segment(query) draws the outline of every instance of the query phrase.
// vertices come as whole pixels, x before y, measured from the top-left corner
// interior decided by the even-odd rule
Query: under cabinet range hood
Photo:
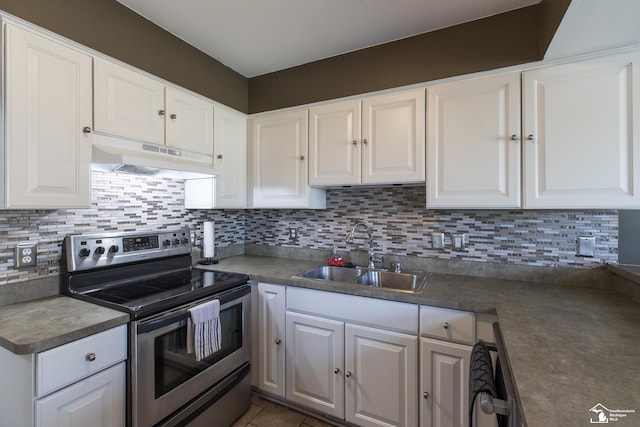
[[[215,173],[212,168],[213,156],[146,143],[118,138],[94,133],[92,147],[92,169],[101,171],[131,173],[150,176],[183,179],[213,177]]]

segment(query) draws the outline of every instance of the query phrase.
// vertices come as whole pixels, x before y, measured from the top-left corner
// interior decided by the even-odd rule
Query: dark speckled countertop
[[[128,322],[129,318],[128,314],[75,299],[63,296],[54,296],[0,307],[0,345],[5,348],[17,354],[26,354],[40,352]]]
[[[237,256],[223,260],[211,269],[246,273],[255,280],[358,295],[480,312],[496,312],[505,343],[507,355],[527,427],[591,426],[589,409],[599,403],[610,409],[636,410],[615,422],[617,426],[640,426],[640,305],[619,294],[609,290],[461,276],[433,274],[424,292],[414,295],[383,291],[355,285],[291,278],[296,274],[319,265],[318,261],[305,261],[259,256]]]

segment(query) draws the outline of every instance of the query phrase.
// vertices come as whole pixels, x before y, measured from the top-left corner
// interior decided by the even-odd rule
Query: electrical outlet
[[[18,269],[22,269],[36,267],[37,263],[37,243],[23,243],[15,246],[15,267]]]
[[[292,239],[297,239],[298,237],[298,235],[297,228],[293,227],[290,227],[289,230],[289,238]]]
[[[576,255],[584,257],[594,257],[595,253],[595,237],[591,236],[578,236],[576,246]]]
[[[464,233],[459,233],[461,234],[452,234],[451,236],[452,242],[452,246],[453,250],[458,251],[464,251],[465,247],[465,237],[466,237]]]
[[[440,232],[434,232],[432,233],[431,234],[431,245],[432,249],[444,249],[444,233]]]

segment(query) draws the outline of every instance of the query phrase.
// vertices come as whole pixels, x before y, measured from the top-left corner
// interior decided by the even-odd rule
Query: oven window
[[[242,304],[239,303],[220,311],[221,341],[221,349],[203,360],[196,361],[195,354],[187,352],[187,322],[182,320],[182,326],[168,333],[155,338],[155,362],[155,397],[158,398],[200,373],[235,351],[241,348],[243,344],[243,319]]]

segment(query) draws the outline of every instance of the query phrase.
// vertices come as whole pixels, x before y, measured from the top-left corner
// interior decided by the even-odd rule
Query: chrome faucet
[[[347,243],[353,243],[353,239],[355,231],[359,227],[364,227],[368,235],[368,242],[369,246],[368,251],[368,264],[367,268],[371,270],[375,269],[375,262],[377,261],[375,252],[374,248],[375,244],[373,239],[373,235],[371,227],[364,221],[361,221],[356,223],[348,234],[346,240]],[[383,262],[383,259],[380,255],[379,262]]]

